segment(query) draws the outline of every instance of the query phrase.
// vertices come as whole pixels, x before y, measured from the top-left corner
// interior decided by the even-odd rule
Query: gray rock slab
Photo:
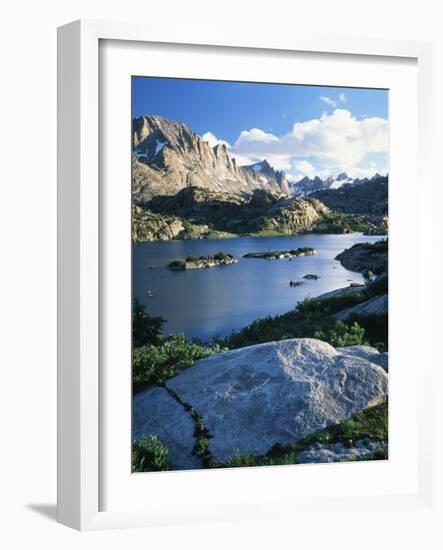
[[[142,436],[157,435],[160,440],[167,445],[170,452],[170,459],[175,468],[184,469],[202,468],[201,460],[191,454],[195,443],[194,433],[195,425],[191,416],[164,388],[155,386],[136,394],[133,399],[133,439],[138,441]]]
[[[365,285],[363,285],[358,287],[352,286],[345,287],[334,290],[320,295],[315,298],[316,300],[327,299],[336,297],[340,297],[352,295],[359,295],[363,293],[366,289]]]
[[[356,441],[355,446],[349,448],[341,443],[325,444],[315,443],[307,447],[296,456],[300,463],[328,463],[333,462],[359,459],[363,459],[387,447],[384,443],[378,442],[366,438]]]
[[[225,460],[238,452],[260,455],[265,453],[276,443],[284,445],[337,423],[366,408],[383,402],[387,394],[388,376],[381,367],[362,358],[342,354],[326,343],[315,339],[293,339],[247,347],[203,359],[167,383],[185,402],[190,403],[202,418],[212,437],[208,444],[215,460]]]
[[[347,308],[339,312],[334,315],[335,319],[343,321],[347,320],[351,315],[374,316],[380,316],[388,313],[388,294],[383,294],[385,295],[378,296],[349,308]]]

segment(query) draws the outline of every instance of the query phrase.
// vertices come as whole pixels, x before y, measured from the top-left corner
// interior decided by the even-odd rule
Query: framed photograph
[[[283,41],[190,37],[175,30],[168,36],[139,25],[83,21],[59,28],[59,143],[59,218],[58,505],[60,522],[80,530],[286,516],[324,508],[373,510],[428,506],[431,498],[429,383],[432,355],[419,344],[427,329],[420,320],[431,316],[431,291],[424,270],[433,251],[421,239],[432,223],[425,209],[430,127],[430,47],[428,43],[297,36]]]

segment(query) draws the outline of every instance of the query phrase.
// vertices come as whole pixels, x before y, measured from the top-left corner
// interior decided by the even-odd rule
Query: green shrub
[[[357,345],[368,345],[369,343],[365,337],[365,330],[359,324],[355,322],[350,325],[340,321],[336,321],[334,327],[325,331],[321,330],[315,332],[314,337],[327,342],[336,347],[343,347]]]
[[[161,339],[161,330],[165,320],[159,316],[152,316],[147,313],[144,305],[139,302],[140,301],[135,298],[133,308],[133,320],[132,324],[133,348],[145,345],[155,345],[159,343]]]
[[[197,360],[212,355],[219,353],[223,350],[217,345],[206,347],[188,340],[182,335],[174,335],[158,344],[143,346],[134,349],[132,357],[134,392],[150,384],[157,384],[161,383],[165,380],[176,375],[181,367],[190,366]]]
[[[218,261],[222,261],[227,259],[231,256],[222,250],[214,255],[214,259]]]
[[[141,472],[164,471],[170,470],[172,466],[169,459],[169,451],[166,445],[155,435],[151,435],[148,437],[144,436],[138,441],[134,441],[132,451],[132,472]]]
[[[368,344],[364,331],[357,323],[345,323],[334,319],[329,310],[328,301],[305,299],[297,305],[294,310],[285,314],[273,317],[269,316],[255,321],[220,342],[231,349],[267,342],[295,338],[318,338],[327,342],[334,346],[357,345],[363,345]]]
[[[353,314],[349,317],[348,321],[357,324],[363,328],[366,336],[372,345],[376,347],[381,352],[388,351],[388,314],[377,316],[372,315],[368,316]]]

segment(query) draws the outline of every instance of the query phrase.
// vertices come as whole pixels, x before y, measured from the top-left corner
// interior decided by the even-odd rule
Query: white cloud
[[[316,172],[315,168],[312,164],[305,160],[301,160],[303,161],[297,161],[293,163],[293,167],[300,173],[305,176],[307,176],[312,177],[315,173]]]
[[[369,117],[359,120],[348,110],[338,108],[330,113],[325,113],[319,118],[294,123],[290,133],[280,136],[255,128],[242,131],[236,140],[232,145],[226,141],[219,139],[211,132],[207,132],[201,137],[213,147],[221,143],[225,144],[240,165],[246,165],[266,159],[276,169],[285,171],[289,178],[296,179],[306,176],[313,177],[317,175],[323,178],[345,171],[352,177],[369,177],[377,171],[383,174],[387,171],[373,162],[364,164],[365,156],[371,153],[388,153],[388,121],[378,117]]]
[[[228,148],[232,147],[230,145],[227,141],[218,139],[212,132],[207,132],[201,136],[202,140],[208,142],[211,147],[213,147],[219,144],[225,144]]]
[[[301,158],[315,163],[318,171],[349,171],[360,164],[368,153],[386,153],[388,149],[388,124],[387,120],[377,117],[366,118],[362,120],[357,120],[348,109],[335,109],[331,114],[325,113],[319,118],[295,123],[290,133],[279,137],[256,128],[241,133],[231,149],[232,154],[241,157],[254,160],[261,160],[266,157],[269,162],[277,168],[287,170],[296,169],[293,163]]]
[[[347,102],[347,98],[345,94],[344,93],[340,93],[339,98],[339,99],[342,103],[346,103]]]
[[[336,107],[337,105],[336,101],[331,98],[327,96],[320,96],[320,100],[325,103],[333,107]]]

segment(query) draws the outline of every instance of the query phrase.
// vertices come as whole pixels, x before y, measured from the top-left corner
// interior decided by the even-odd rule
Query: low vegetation
[[[316,223],[312,231],[313,233],[344,234],[358,232],[366,233],[366,232],[370,231],[373,226],[367,220],[365,216],[348,214],[332,211],[322,214],[320,218]]]
[[[306,299],[301,302],[291,311],[285,314],[273,317],[269,316],[255,321],[237,332],[232,333],[228,338],[217,341],[221,345],[233,349],[271,341],[308,337],[320,339],[329,343],[333,346],[368,345],[370,342],[366,336],[363,328],[357,322],[342,322],[334,319],[333,315],[338,309],[357,303],[354,295],[343,296],[343,297],[326,300]]]
[[[154,384],[160,384],[166,380],[176,375],[185,367],[191,366],[194,362],[205,357],[219,353],[223,350],[217,343],[212,346],[203,346],[189,340],[182,335],[174,335],[163,339],[157,344],[150,344],[134,348],[132,357],[133,373],[133,385],[134,393],[149,385]]]
[[[221,345],[233,349],[271,341],[275,341],[293,338],[317,338],[327,342],[335,347],[342,347],[354,345],[371,345],[382,351],[387,351],[388,345],[388,316],[368,316],[353,314],[345,321],[339,321],[334,318],[334,314],[340,311],[362,303],[371,298],[387,292],[388,282],[389,277],[385,276],[367,284],[362,292],[350,293],[324,298],[306,298],[297,304],[294,309],[284,314],[275,316],[268,316],[257,320],[226,338],[216,340]]]
[[[196,360],[225,351],[217,342],[211,346],[205,346],[189,340],[183,335],[174,335],[167,337],[161,336],[161,328],[165,321],[160,317],[154,317],[148,314],[144,306],[138,302],[135,302],[133,316],[133,338],[134,344],[132,356],[132,376],[134,393],[152,384],[160,384],[177,374],[181,369],[192,365]]]
[[[172,465],[169,458],[169,451],[166,445],[155,435],[148,436],[150,437],[144,436],[139,440],[133,442],[132,453],[132,472],[142,472],[165,471],[172,469]]]

